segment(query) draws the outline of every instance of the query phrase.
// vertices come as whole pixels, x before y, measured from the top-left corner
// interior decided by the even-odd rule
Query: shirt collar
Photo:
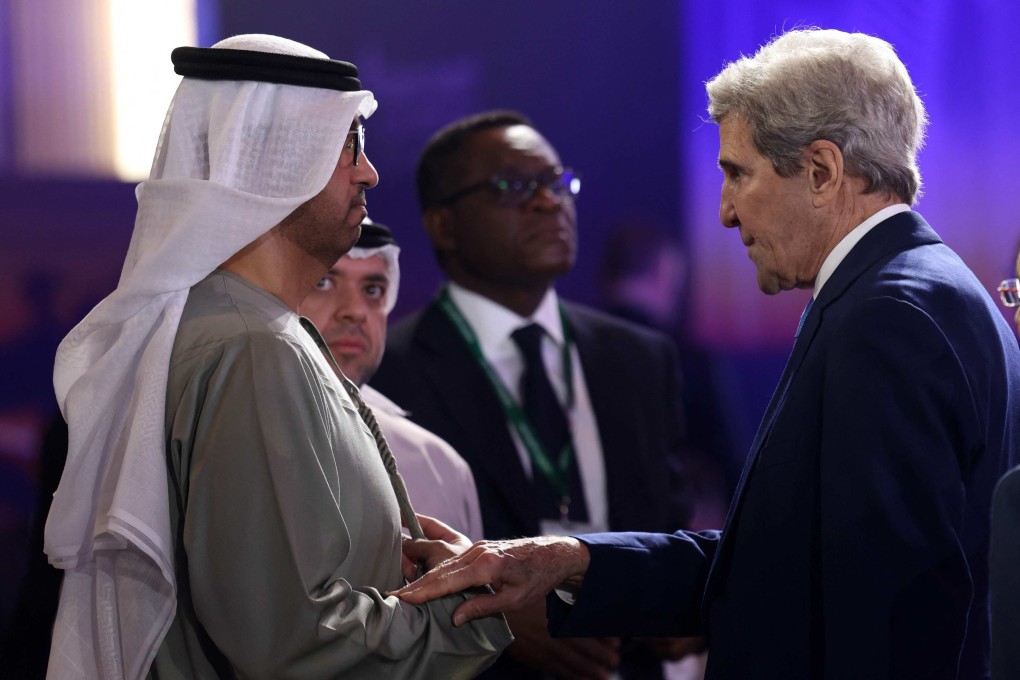
[[[391,415],[407,417],[409,413],[377,390],[372,387],[368,384],[363,384],[358,388],[364,401],[376,412],[381,411]]]
[[[820,268],[814,284],[813,299],[817,299],[824,285],[855,245],[872,229],[883,221],[899,213],[909,211],[911,207],[904,203],[898,203],[881,209],[863,222],[846,235],[826,257]]]
[[[512,350],[510,336],[513,331],[532,322],[540,324],[552,340],[561,348],[564,342],[564,336],[559,311],[558,299],[554,289],[549,288],[538,307],[530,317],[523,317],[491,300],[449,281],[448,290],[451,299],[463,315],[476,334],[483,356],[490,358]]]

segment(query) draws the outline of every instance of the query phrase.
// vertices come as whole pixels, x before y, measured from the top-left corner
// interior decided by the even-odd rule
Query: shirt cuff
[[[571,606],[575,604],[578,596],[578,589],[570,586],[562,586],[554,589],[554,592],[557,597],[566,604]]]

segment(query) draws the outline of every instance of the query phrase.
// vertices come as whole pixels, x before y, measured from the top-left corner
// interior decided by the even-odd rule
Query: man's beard
[[[311,205],[314,198],[297,207],[280,225],[280,235],[285,239],[295,244],[328,269],[354,246],[360,236],[360,224],[352,228],[346,224],[347,213],[343,218],[327,217],[317,214],[316,206]]]

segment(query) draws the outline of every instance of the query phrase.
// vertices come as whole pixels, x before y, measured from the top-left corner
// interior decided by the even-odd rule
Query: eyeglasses
[[[1007,307],[1016,307],[1020,306],[1020,279],[1014,278],[1002,281],[997,288],[1002,303]]]
[[[581,186],[581,176],[569,168],[555,168],[536,175],[522,175],[511,173],[497,173],[487,179],[456,191],[437,202],[440,205],[449,205],[462,198],[481,189],[488,188],[496,193],[499,205],[506,207],[517,207],[530,201],[541,187],[550,193],[558,200],[578,196]]]
[[[357,128],[353,129],[348,132],[349,141],[345,140],[343,151],[351,149],[353,154],[353,165],[358,166],[361,157],[364,151],[365,143],[365,129],[364,125],[358,125]]]

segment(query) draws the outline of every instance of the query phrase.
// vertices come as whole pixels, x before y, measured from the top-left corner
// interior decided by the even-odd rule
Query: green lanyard
[[[445,286],[437,299],[439,307],[453,324],[468,346],[473,357],[485,374],[497,395],[507,419],[517,433],[535,467],[562,497],[561,513],[565,518],[569,497],[569,484],[568,477],[571,460],[575,454],[572,442],[566,444],[554,462],[539,440],[530,422],[517,401],[507,389],[498,375],[483,355],[477,336],[461,312],[452,301]],[[574,405],[573,377],[571,351],[572,335],[562,305],[559,309],[564,335],[562,358],[568,394],[568,410]]]

